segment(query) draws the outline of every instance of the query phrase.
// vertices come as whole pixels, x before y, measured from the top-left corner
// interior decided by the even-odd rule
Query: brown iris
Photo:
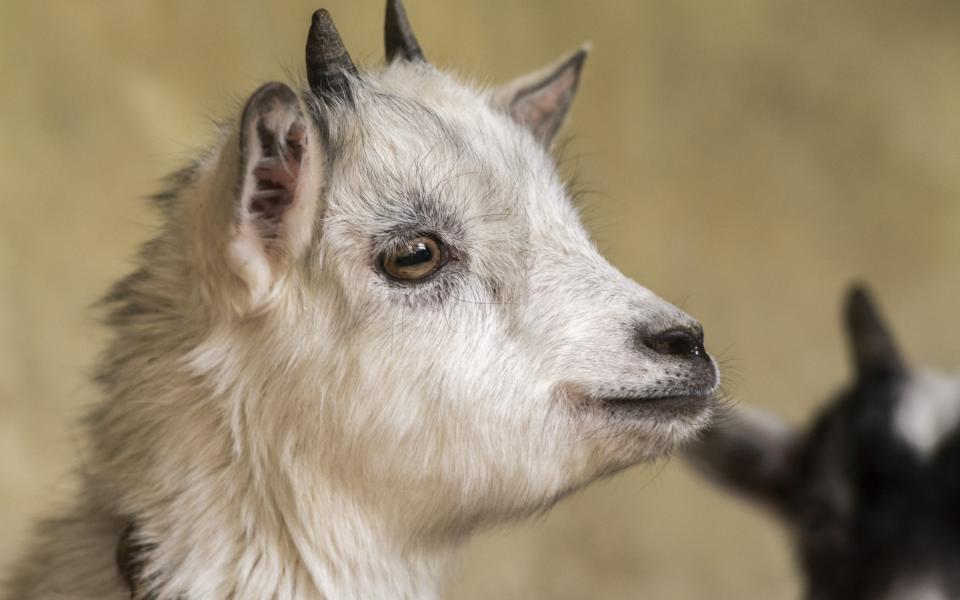
[[[434,238],[427,236],[421,236],[403,244],[393,251],[381,256],[381,266],[384,272],[391,278],[398,281],[413,282],[423,280],[437,271],[444,264],[444,253],[441,244]]]

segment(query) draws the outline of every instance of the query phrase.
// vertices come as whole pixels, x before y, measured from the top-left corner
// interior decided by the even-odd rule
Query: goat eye
[[[406,243],[393,252],[389,252],[382,256],[381,261],[382,270],[392,279],[407,282],[414,282],[422,280],[430,276],[442,267],[445,261],[445,252],[440,242],[430,236],[421,236]]]

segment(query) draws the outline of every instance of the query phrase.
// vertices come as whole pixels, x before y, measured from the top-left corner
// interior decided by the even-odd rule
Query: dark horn
[[[426,60],[421,48],[413,32],[405,11],[402,0],[387,0],[386,16],[384,29],[386,56],[389,63],[399,57],[409,61],[425,62]]]
[[[311,89],[316,95],[327,98],[352,99],[349,80],[349,76],[358,74],[357,69],[348,53],[328,11],[321,9],[314,12],[306,46],[306,62],[307,78]]]

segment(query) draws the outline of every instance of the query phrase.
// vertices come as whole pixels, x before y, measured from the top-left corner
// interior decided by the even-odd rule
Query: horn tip
[[[396,16],[403,20],[406,20],[406,11],[402,0],[387,0],[387,13]]]
[[[311,19],[311,34],[314,36],[318,36],[331,31],[335,31],[335,28],[332,17],[328,10],[322,7],[314,12]]]
[[[388,63],[400,57],[408,61],[427,62],[424,54],[414,34],[406,13],[402,0],[387,0],[384,27],[384,39]]]
[[[352,96],[349,87],[349,75],[357,75],[358,71],[345,47],[329,12],[325,9],[318,9],[313,14],[306,44],[306,62],[307,78],[311,89],[314,93],[332,97],[337,95],[348,99]]]

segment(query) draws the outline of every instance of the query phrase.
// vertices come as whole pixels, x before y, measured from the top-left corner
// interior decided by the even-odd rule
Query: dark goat
[[[960,597],[960,396],[960,378],[908,368],[865,289],[854,288],[846,301],[846,322],[856,374],[854,382],[828,403],[808,429],[796,432],[773,417],[751,409],[738,409],[726,422],[718,424],[689,454],[695,466],[713,480],[774,510],[793,530],[796,550],[806,578],[807,596],[812,599],[879,599],[944,600]]]

